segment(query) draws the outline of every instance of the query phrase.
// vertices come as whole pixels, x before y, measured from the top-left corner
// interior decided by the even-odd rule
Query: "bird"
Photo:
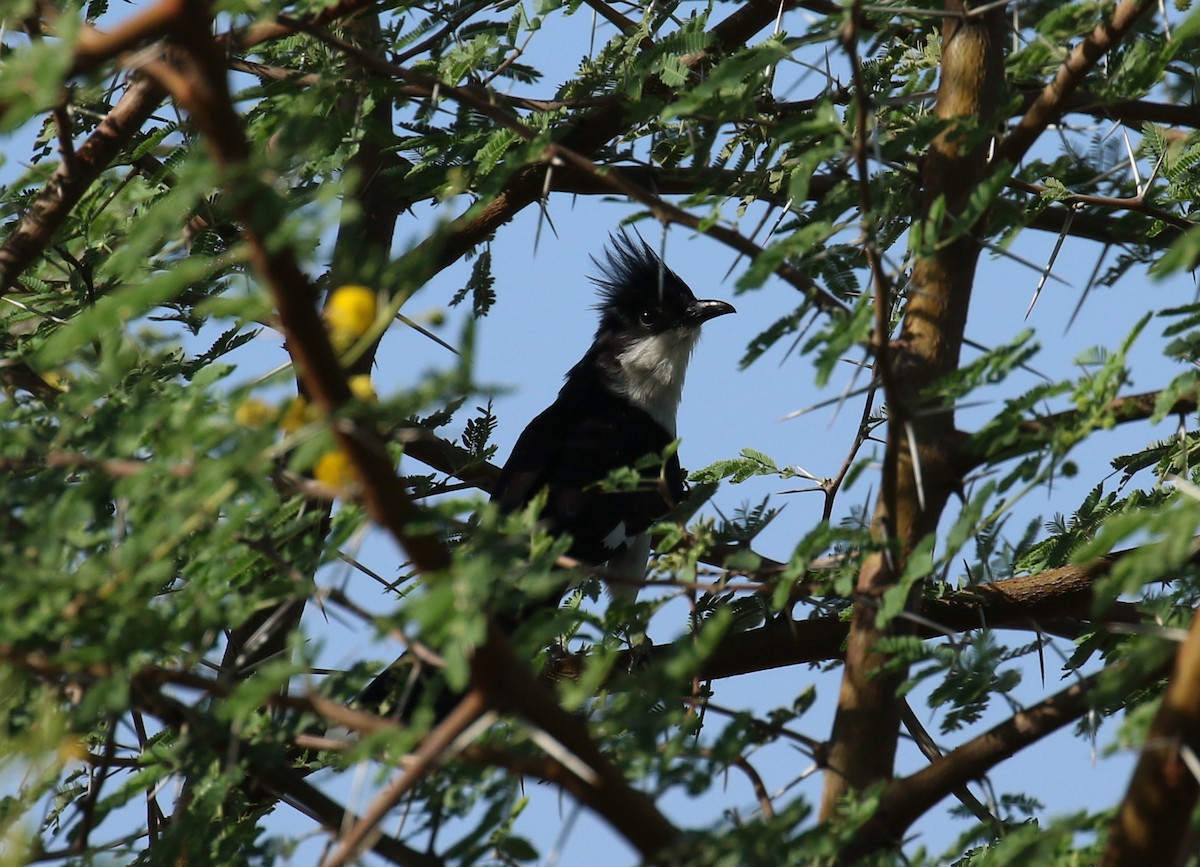
[[[569,538],[566,555],[583,565],[601,571],[613,596],[632,600],[645,576],[650,550],[650,528],[684,500],[687,488],[674,443],[678,436],[676,421],[687,368],[705,322],[737,311],[726,301],[697,299],[687,284],[640,238],[622,231],[612,234],[601,258],[591,258],[599,273],[591,279],[598,290],[599,323],[591,343],[580,360],[569,369],[556,399],[530,422],[518,438],[493,487],[491,500],[502,514],[517,512],[541,496],[538,524],[550,534]],[[386,701],[400,677],[395,663],[361,692],[356,704],[363,709],[392,705],[392,715],[404,718],[423,688],[425,673],[407,674],[407,697],[396,702]],[[507,601],[495,615],[506,631],[513,632],[533,613],[558,604],[571,583],[565,579],[558,591],[541,600]],[[612,472],[637,466],[640,479],[635,487],[604,485]],[[454,697],[443,693],[434,698],[439,718],[452,709]]]
[[[648,561],[651,525],[664,517],[685,498],[686,486],[677,453],[668,451],[677,438],[677,417],[687,368],[705,322],[736,311],[724,300],[698,300],[686,283],[661,260],[643,240],[621,233],[612,235],[602,259],[592,259],[599,272],[592,280],[599,291],[599,323],[590,347],[568,372],[556,399],[523,429],[492,491],[492,500],[503,514],[523,508],[539,493],[546,493],[538,521],[549,534],[570,536],[568,556],[584,564],[604,568],[612,594],[629,599],[636,595]],[[607,490],[602,483],[616,470],[640,465],[640,483],[633,489]],[[660,462],[639,463],[666,454]]]

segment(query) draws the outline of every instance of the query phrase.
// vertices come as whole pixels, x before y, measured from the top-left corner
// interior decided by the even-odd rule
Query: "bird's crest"
[[[616,307],[643,306],[651,299],[658,305],[671,295],[686,304],[694,299],[694,295],[684,281],[670,269],[640,236],[632,237],[622,230],[610,235],[610,242],[601,259],[591,257],[600,274],[590,279],[599,288],[600,298],[596,308],[603,310]]]

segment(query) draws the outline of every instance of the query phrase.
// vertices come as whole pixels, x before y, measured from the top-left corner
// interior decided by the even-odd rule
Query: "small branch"
[[[580,170],[593,174],[611,184],[613,188],[634,200],[646,205],[652,215],[665,224],[676,223],[700,231],[704,221],[655,194],[628,181],[618,167],[608,167],[602,171],[601,167],[580,154],[556,144],[547,146],[547,152]],[[805,295],[816,306],[827,314],[846,315],[849,311],[844,303],[820,287],[801,270],[784,261],[775,268],[775,273]],[[754,257],[762,253],[763,249],[737,232],[719,224],[703,227],[704,234],[722,242],[746,256]]]
[[[1040,450],[1052,443],[1055,431],[1074,427],[1080,414],[1079,410],[1066,410],[1019,423],[1016,428],[1016,435],[1013,440],[987,453],[976,451],[968,441],[966,448],[960,449],[957,460],[957,471],[963,476],[985,464],[994,464]],[[1153,391],[1139,394],[1115,398],[1107,404],[1101,417],[1104,421],[1116,424],[1148,420],[1155,415],[1162,392]],[[1180,395],[1163,414],[1168,416],[1196,413],[1200,393]]]
[[[901,720],[923,755],[932,763],[943,758],[945,754],[937,745],[919,720],[906,699],[901,698]],[[982,822],[994,828],[1002,827],[1002,821],[992,814],[985,804],[979,801],[965,784],[954,789],[953,794],[966,808]]]
[[[1074,47],[1055,75],[1029,107],[1019,122],[1011,130],[998,149],[999,158],[1014,165],[1020,162],[1041,133],[1050,125],[1058,121],[1068,108],[1070,97],[1078,88],[1086,75],[1106,53],[1129,34],[1142,16],[1158,6],[1156,0],[1121,0],[1110,21],[1099,23],[1092,32]]]
[[[1109,209],[1141,213],[1160,221],[1183,233],[1197,226],[1196,222],[1154,207],[1147,202],[1144,195],[1129,197],[1116,197],[1082,194],[1069,194],[1058,200],[1065,205],[1084,205]],[[1043,185],[1032,183],[1013,178],[1005,186],[1035,195],[1040,195],[1048,189]]]
[[[21,275],[48,246],[68,215],[91,185],[110,164],[133,134],[147,121],[167,94],[153,79],[139,75],[134,77],[114,107],[74,154],[74,160],[60,162],[53,176],[28,210],[21,217],[0,248],[0,296],[11,290]]]
[[[381,60],[322,28],[298,21],[280,18],[285,22],[356,58],[364,69],[403,81],[412,86],[424,90],[429,98],[437,94],[454,100],[528,141],[538,138],[538,133],[514,115],[497,105],[487,90],[444,84],[422,73]],[[562,162],[636,201],[646,205],[653,215],[665,223],[675,223],[699,230],[705,221],[664,200],[658,195],[629,181],[618,167],[601,167],[581,153],[561,143],[549,143],[546,148],[546,162],[552,165]],[[848,311],[842,302],[819,287],[804,273],[784,261],[776,269],[776,273],[806,295],[821,309],[831,313],[844,314]],[[763,249],[726,226],[713,225],[703,229],[706,234],[719,240],[741,253],[752,257],[761,254]]]
[[[502,712],[513,713],[553,739],[566,754],[586,767],[593,777],[572,790],[581,801],[605,820],[637,849],[646,863],[659,863],[672,860],[666,855],[682,841],[680,831],[660,812],[651,796],[630,786],[621,773],[599,750],[590,737],[583,719],[560,708],[545,685],[520,675],[528,668],[516,656],[496,625],[492,623],[487,640],[472,657],[472,682],[487,695],[488,705]]]
[[[94,459],[82,454],[54,450],[43,455],[30,458],[0,457],[0,472],[21,472],[46,468],[56,468],[95,471],[113,478],[125,478],[149,471],[163,472],[175,478],[189,478],[194,475],[195,467],[191,464],[173,464],[164,466],[157,462],[137,459]]]
[[[401,774],[375,798],[367,810],[340,840],[338,846],[322,863],[322,867],[341,867],[358,859],[370,836],[379,833],[378,826],[398,801],[438,764],[441,758],[454,744],[487,710],[481,693],[472,690],[447,717],[426,737]]]

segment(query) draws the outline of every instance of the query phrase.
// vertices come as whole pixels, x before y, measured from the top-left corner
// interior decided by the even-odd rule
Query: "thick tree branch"
[[[1111,571],[1113,564],[1138,549],[1131,549],[1110,554],[1086,565],[1071,565],[966,588],[936,600],[925,600],[918,612],[919,620],[912,633],[923,638],[938,638],[982,628],[1034,630],[1077,637],[1082,631],[1111,623],[1137,623],[1144,620],[1133,603],[1115,602],[1099,615],[1094,610],[1093,584]],[[849,625],[834,615],[804,620],[776,619],[761,627],[723,637],[696,673],[703,680],[727,678],[794,665],[843,659]],[[681,648],[674,644],[661,644],[632,653],[625,650],[613,666],[617,682],[640,661],[668,659]],[[585,659],[569,656],[554,661],[555,676],[578,678]],[[692,638],[682,639],[690,646]]]
[[[1146,667],[1130,676],[1128,664],[1119,663],[1079,681],[1066,689],[1015,715],[1005,722],[970,740],[920,771],[896,781],[887,787],[873,816],[861,827],[839,853],[838,864],[849,865],[883,848],[897,845],[913,822],[956,789],[982,776],[1002,761],[1084,715],[1093,707],[1092,692],[1108,678],[1119,677],[1127,692],[1146,685],[1162,674],[1162,665]],[[1164,864],[1168,862],[1150,860],[1127,863]]]
[[[1171,865],[1184,863],[1193,831],[1191,822],[1200,791],[1197,770],[1200,753],[1200,618],[1195,615],[1186,639],[1177,651],[1174,667],[1158,710],[1148,732],[1126,794],[1112,824],[1101,865],[1105,867],[1139,867],[1143,865]]]
[[[920,216],[923,234],[899,337],[878,361],[891,367],[881,378],[887,392],[888,423],[881,487],[870,529],[879,549],[866,556],[858,576],[841,689],[832,734],[821,807],[822,819],[833,819],[849,790],[866,788],[890,777],[900,727],[895,693],[906,672],[895,665],[880,674],[889,661],[876,647],[882,637],[911,629],[903,619],[882,625],[877,619],[879,598],[894,588],[909,565],[908,558],[922,540],[935,532],[949,496],[960,482],[950,461],[958,441],[952,412],[918,413],[928,387],[957,369],[980,246],[977,228],[986,215],[970,212],[977,189],[988,176],[989,128],[995,123],[1003,86],[1004,9],[998,6],[981,15],[963,15],[964,3],[949,2],[945,23],[936,116],[946,124],[923,160]],[[918,581],[909,590],[910,607],[920,599],[921,585]],[[972,225],[954,229],[956,236],[946,237],[955,221],[969,219]],[[887,326],[890,309],[877,320]],[[887,333],[875,335],[878,342],[889,340]]]

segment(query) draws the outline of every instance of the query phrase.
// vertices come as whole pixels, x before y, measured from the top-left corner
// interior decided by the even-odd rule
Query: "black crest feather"
[[[610,235],[610,242],[601,259],[591,257],[600,274],[591,279],[600,291],[600,299],[596,307],[601,310],[668,303],[689,303],[695,297],[684,281],[670,269],[640,236],[632,236],[622,230]]]

